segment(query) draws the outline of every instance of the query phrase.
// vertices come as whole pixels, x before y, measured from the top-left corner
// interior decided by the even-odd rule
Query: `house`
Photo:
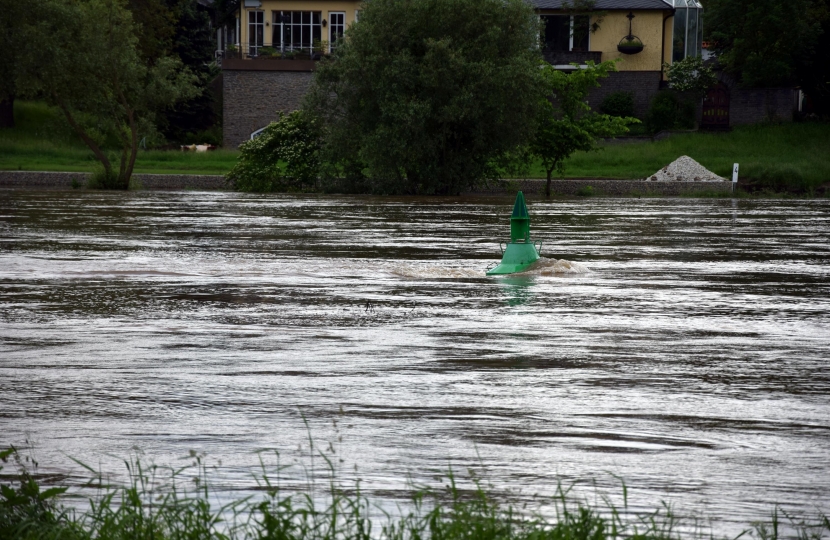
[[[355,0],[241,0],[235,28],[219,29],[217,55],[222,59],[224,104],[224,142],[226,146],[236,146],[273,120],[278,110],[289,111],[298,108],[311,82],[315,57],[330,52],[346,34],[349,26],[359,20],[361,3]],[[576,69],[571,63],[584,64],[588,59],[597,62],[619,59],[618,68],[588,100],[596,108],[608,92],[629,91],[635,95],[635,115],[644,116],[652,98],[659,90],[664,79],[663,64],[701,54],[703,8],[697,0],[595,0],[592,11],[582,12],[568,8],[568,3],[561,0],[527,0],[532,3],[545,26],[540,40],[544,57],[560,70]],[[291,60],[271,59],[262,62],[263,57],[291,57]]]

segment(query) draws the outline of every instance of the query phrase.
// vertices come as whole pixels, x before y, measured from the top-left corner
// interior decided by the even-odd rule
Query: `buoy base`
[[[507,243],[507,247],[504,252],[501,264],[486,273],[486,275],[500,275],[511,274],[524,271],[539,259],[539,254],[536,247],[531,243],[512,243]]]

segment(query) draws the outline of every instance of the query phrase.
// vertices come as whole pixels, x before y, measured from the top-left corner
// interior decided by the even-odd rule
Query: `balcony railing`
[[[296,47],[278,44],[275,46],[269,43],[255,45],[251,44],[231,45],[226,46],[225,50],[220,50],[216,53],[218,59],[282,59],[287,60],[291,59],[314,60],[319,60],[325,53],[322,47]]]
[[[544,59],[549,63],[555,65],[567,65],[572,63],[576,63],[580,65],[585,65],[586,61],[590,60],[598,64],[601,62],[602,52],[586,51],[559,51],[543,50]]]

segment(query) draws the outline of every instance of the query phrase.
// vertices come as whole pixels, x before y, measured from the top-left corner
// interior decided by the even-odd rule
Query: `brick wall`
[[[641,119],[645,118],[652,99],[660,89],[660,84],[662,76],[660,71],[625,71],[610,73],[608,78],[600,80],[601,86],[590,92],[588,102],[592,110],[599,111],[599,107],[603,100],[608,94],[621,91],[632,92],[634,96],[634,102],[635,116]]]
[[[730,126],[754,124],[766,121],[788,122],[793,120],[795,105],[795,89],[786,87],[764,88],[741,88],[734,77],[722,71],[717,71],[718,79],[728,87],[730,96]]]
[[[223,146],[233,148],[249,139],[251,133],[277,119],[278,111],[290,112],[299,108],[303,97],[307,92],[312,81],[313,73],[308,71],[223,70]]]

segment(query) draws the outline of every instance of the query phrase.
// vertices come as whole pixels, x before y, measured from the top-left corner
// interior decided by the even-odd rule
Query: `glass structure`
[[[700,56],[702,52],[703,20],[703,6],[696,0],[673,0],[675,11],[673,32],[672,61],[678,61],[691,56]]]

